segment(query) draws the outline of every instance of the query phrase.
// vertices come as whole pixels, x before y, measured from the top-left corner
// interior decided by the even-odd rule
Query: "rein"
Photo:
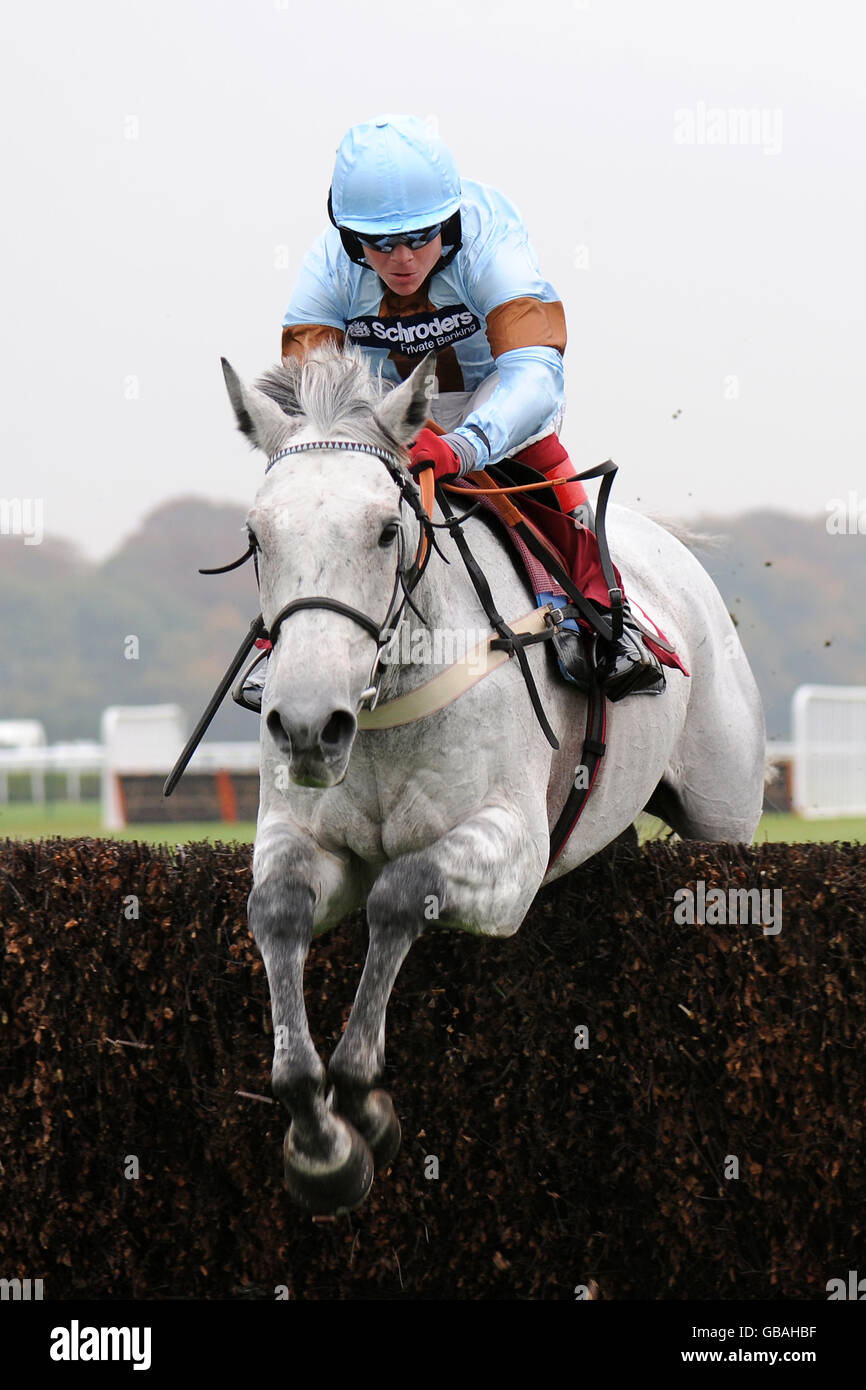
[[[551,479],[545,479],[535,483],[505,486],[498,486],[490,488],[475,487],[474,491],[480,495],[505,495],[513,493],[522,493],[552,487],[561,486],[574,480],[570,478],[563,477]],[[444,482],[440,485],[447,491],[454,493],[463,493],[466,489]]]

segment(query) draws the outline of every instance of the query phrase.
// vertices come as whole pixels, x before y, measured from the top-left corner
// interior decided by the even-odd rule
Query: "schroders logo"
[[[479,318],[461,303],[410,315],[389,317],[363,316],[349,321],[345,327],[349,339],[370,339],[369,345],[391,349],[401,355],[421,357],[431,350],[438,350],[479,332],[482,326]]]

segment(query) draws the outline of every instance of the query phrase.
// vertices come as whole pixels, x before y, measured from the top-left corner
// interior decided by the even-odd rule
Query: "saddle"
[[[569,596],[556,578],[555,569],[564,570],[585,599],[599,612],[609,612],[609,591],[605,582],[598,539],[592,530],[577,525],[560,510],[555,488],[550,487],[508,495],[497,492],[477,495],[479,508],[501,523],[515,554],[515,561],[525,574],[539,607],[551,604],[560,609],[569,608]],[[560,672],[567,681],[585,688],[585,683],[577,673],[585,669],[585,662],[576,645],[594,637],[594,625],[583,615],[564,617],[552,639]],[[534,469],[512,458],[447,485],[451,494],[464,493],[468,499],[482,487],[499,488],[537,483],[541,477]],[[689,674],[659,625],[635,602],[630,600],[632,609],[638,608],[645,621],[631,615],[648,649],[664,664]],[[620,571],[612,565],[617,584],[623,589]]]

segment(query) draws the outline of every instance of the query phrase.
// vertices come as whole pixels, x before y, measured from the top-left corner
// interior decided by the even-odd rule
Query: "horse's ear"
[[[253,446],[261,448],[267,455],[275,452],[296,429],[298,423],[285,414],[277,404],[258,388],[244,384],[226,359],[222,357],[221,362],[228,393],[240,430],[250,441]]]
[[[436,374],[436,355],[431,351],[418,365],[407,379],[397,387],[389,391],[376,410],[376,417],[385,430],[401,444],[407,444],[414,440],[430,414],[430,401],[437,391]]]

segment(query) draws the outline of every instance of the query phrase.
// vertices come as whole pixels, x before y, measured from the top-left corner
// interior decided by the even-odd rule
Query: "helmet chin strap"
[[[437,273],[449,265],[462,247],[462,223],[459,208],[443,225],[441,234],[443,247],[449,247],[434,268],[433,274]]]

